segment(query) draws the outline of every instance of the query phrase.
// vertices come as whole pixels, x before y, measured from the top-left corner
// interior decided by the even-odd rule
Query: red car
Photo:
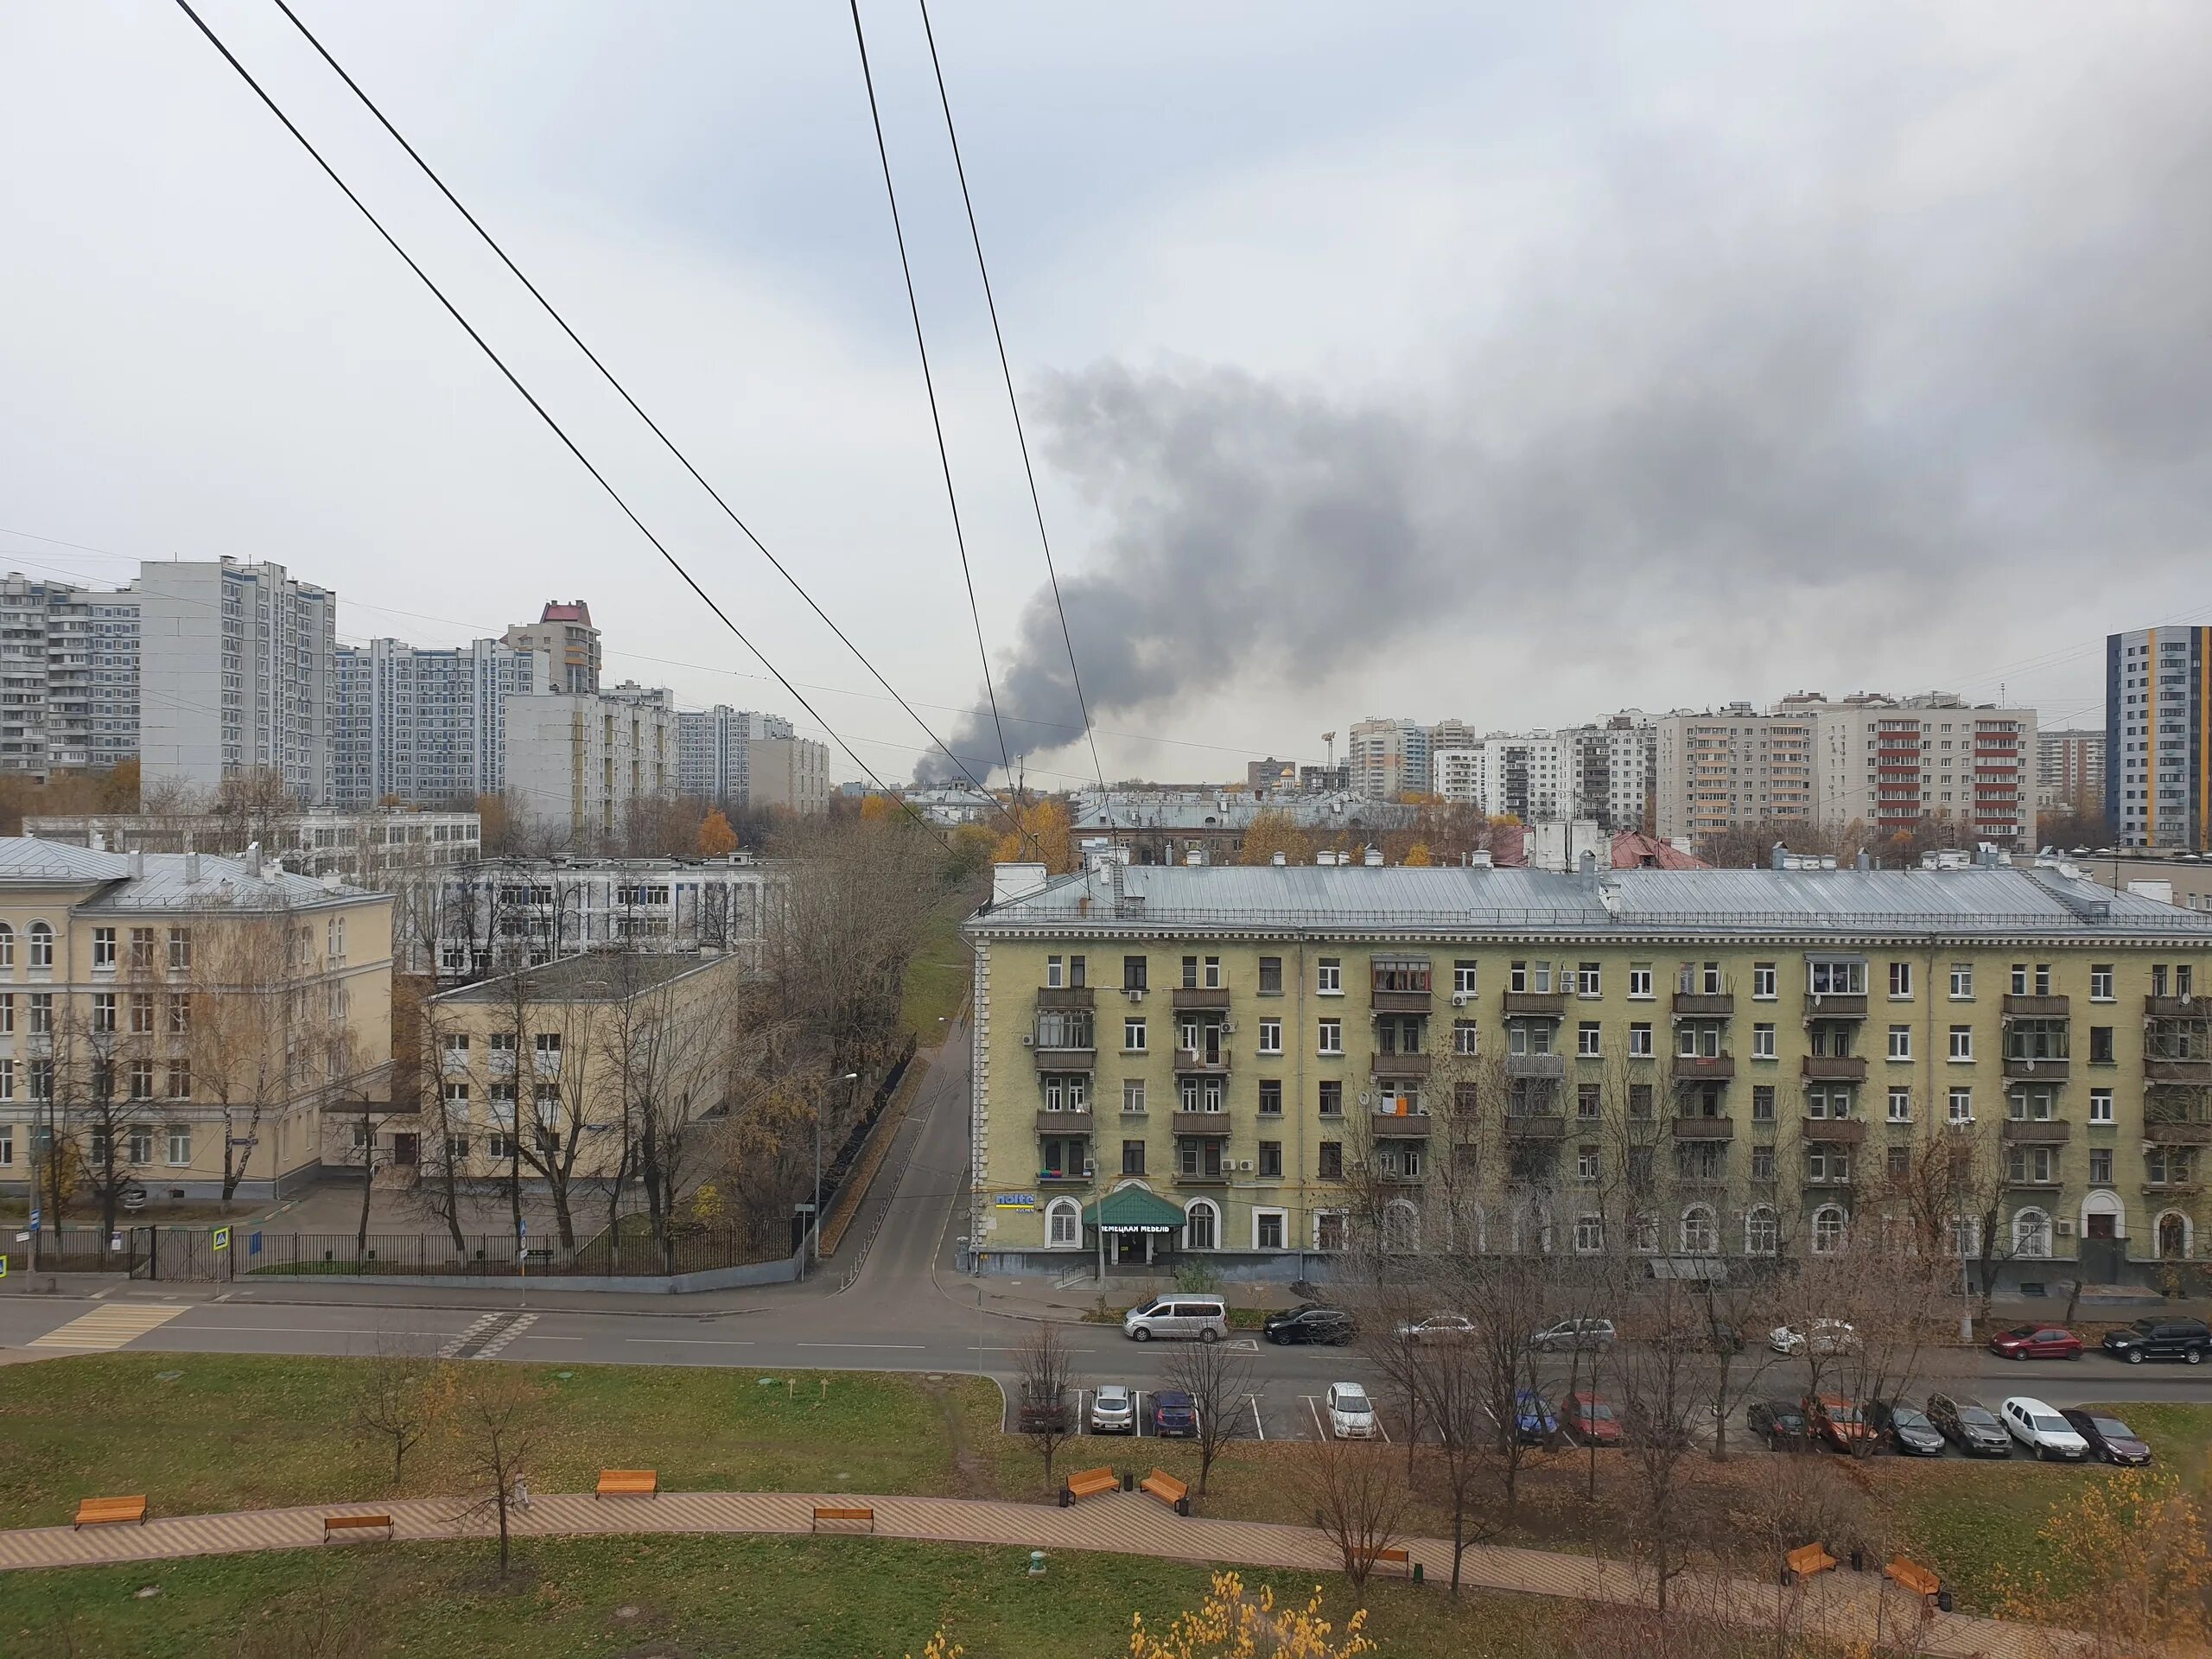
[[[2084,1348],[2080,1338],[2063,1327],[2031,1325],[2018,1326],[1992,1337],[1987,1345],[1990,1351],[2002,1357],[2020,1360],[2034,1358],[2079,1359]]]
[[[1605,1446],[1618,1445],[1623,1438],[1623,1428],[1611,1406],[1588,1391],[1580,1391],[1568,1395],[1559,1414],[1560,1424],[1580,1442]]]

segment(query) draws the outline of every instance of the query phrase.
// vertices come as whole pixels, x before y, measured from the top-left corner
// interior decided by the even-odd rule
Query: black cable
[[[988,701],[1001,752],[1002,766],[1011,778],[1012,767],[996,702],[949,459],[907,252],[857,2],[850,0],[850,10],[903,276],[961,563],[967,588]]]
[[[726,613],[669,550],[644,524],[629,505],[425,271],[404,248],[187,0],[175,0],[177,5],[320,168],[405,264],[630,521],[708,607],[881,791],[893,792]],[[935,827],[901,799],[901,805],[915,821],[934,836]],[[949,853],[953,850],[948,838],[938,836]]]
[[[981,794],[989,792],[836,623],[703,475],[559,312],[346,69],[284,0],[273,3],[543,310],[733,524],[940,750]]]
[[[1080,676],[1029,451],[973,205],[925,0],[918,0],[979,271],[1044,556],[1086,738],[1091,752],[1110,835],[1113,830],[1111,803]]]

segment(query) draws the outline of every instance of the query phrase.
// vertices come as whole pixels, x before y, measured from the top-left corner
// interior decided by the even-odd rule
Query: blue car
[[[1516,1433],[1522,1442],[1529,1444],[1548,1444],[1558,1433],[1558,1421],[1548,1403],[1535,1391],[1523,1389],[1516,1394],[1514,1404]]]
[[[1158,1391],[1152,1396],[1151,1411],[1153,1433],[1157,1436],[1166,1438],[1188,1438],[1197,1436],[1198,1423],[1193,1400],[1187,1392],[1174,1390]]]

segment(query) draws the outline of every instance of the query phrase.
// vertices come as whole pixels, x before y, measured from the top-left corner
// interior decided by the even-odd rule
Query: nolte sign
[[[995,1196],[994,1202],[995,1208],[1001,1210],[1034,1211],[1038,1206],[1034,1194],[1017,1193],[1001,1193]]]

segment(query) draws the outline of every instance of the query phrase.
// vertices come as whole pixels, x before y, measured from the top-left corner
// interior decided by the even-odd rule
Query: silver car
[[[1097,1388],[1089,1409],[1088,1432],[1097,1434],[1133,1433],[1135,1427],[1135,1408],[1131,1390],[1123,1385],[1105,1384]]]

